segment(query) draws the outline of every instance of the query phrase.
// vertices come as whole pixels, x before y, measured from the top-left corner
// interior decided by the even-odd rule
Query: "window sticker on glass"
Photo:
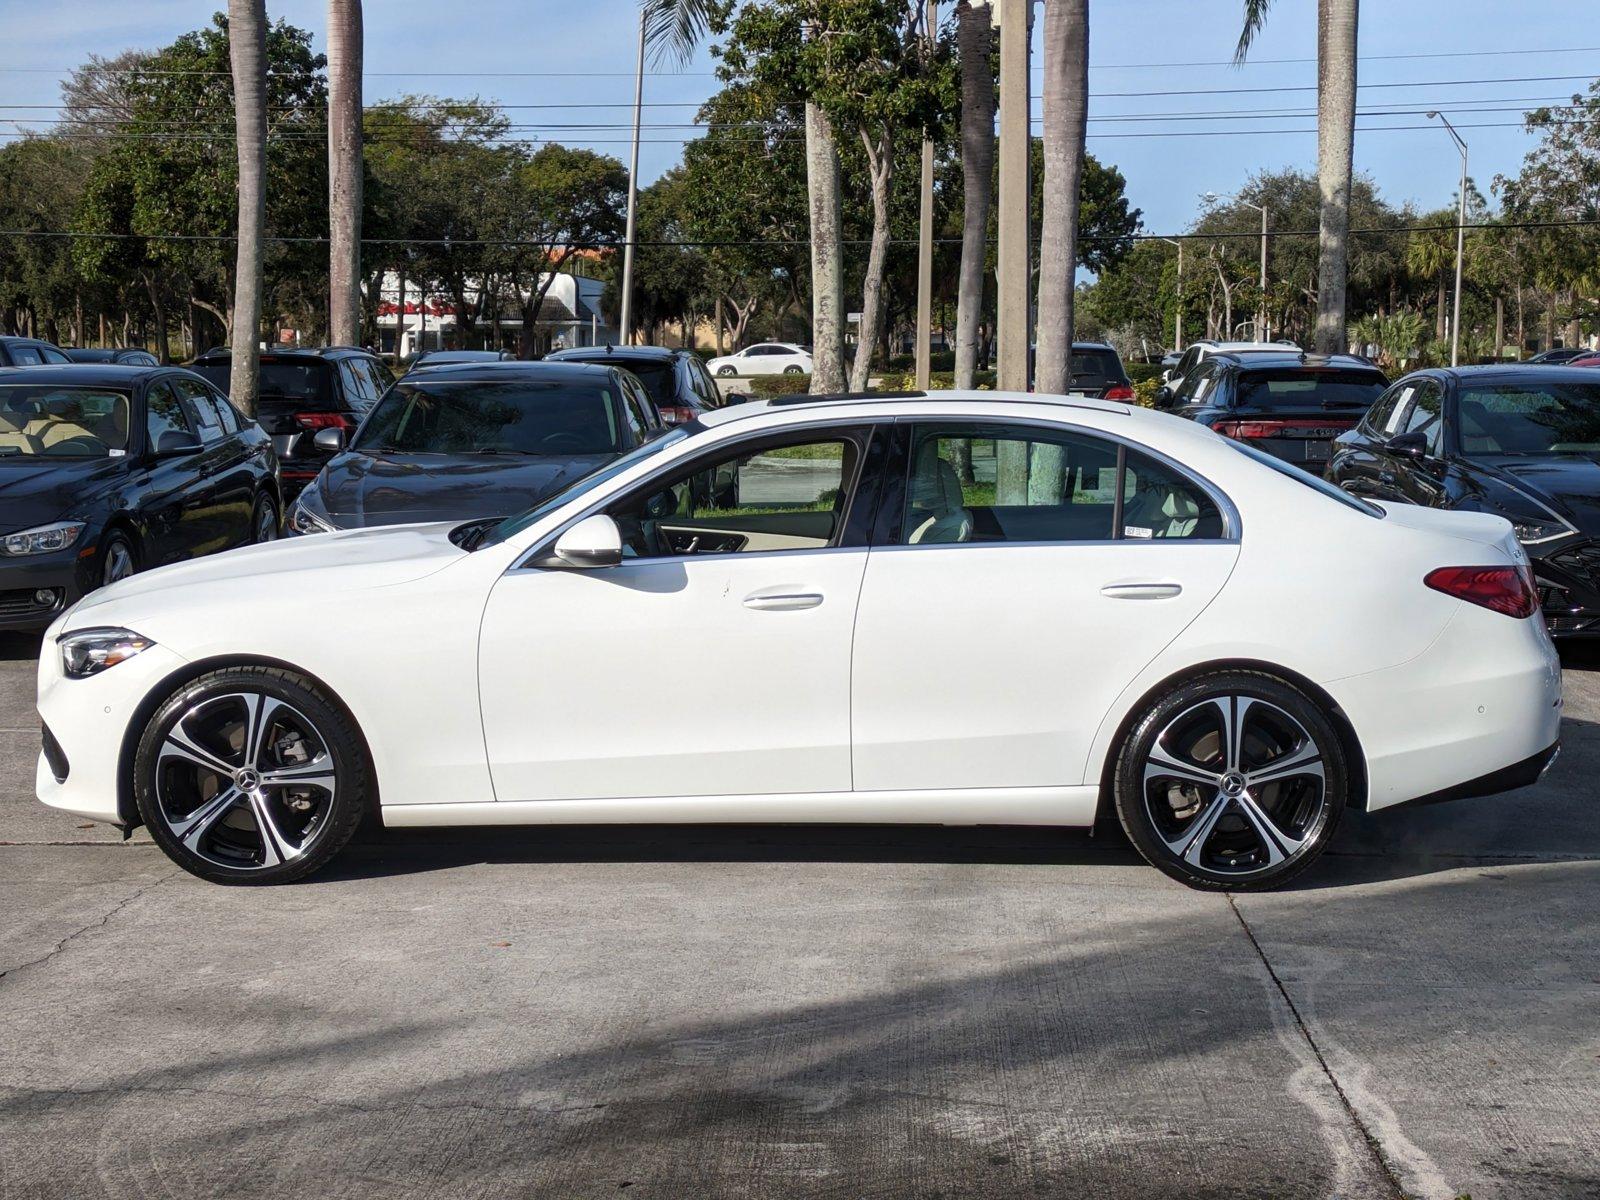
[[[1146,527],[1124,525],[1124,536],[1130,538],[1136,538],[1149,539],[1153,537],[1153,530]]]

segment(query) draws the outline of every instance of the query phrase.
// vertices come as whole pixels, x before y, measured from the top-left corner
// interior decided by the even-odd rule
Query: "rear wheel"
[[[1145,858],[1165,873],[1199,889],[1252,891],[1281,885],[1308,867],[1324,850],[1348,801],[1349,776],[1343,746],[1332,724],[1319,705],[1300,690],[1273,676],[1252,672],[1226,672],[1191,681],[1152,703],[1127,736],[1115,768],[1115,798],[1119,822]]]
[[[143,732],[135,760],[135,793],[140,813],[155,840],[175,862],[197,876],[222,884],[286,883],[317,870],[345,845],[362,818],[370,788],[370,772],[361,740],[349,718],[310,681],[287,670],[251,666],[216,670],[177,689],[158,709]]]
[[[735,368],[731,366],[725,365],[718,368],[717,373],[719,377],[729,378],[734,377],[737,373]]]
[[[803,368],[797,365],[786,366],[783,370],[783,374],[788,375],[801,375],[805,373]]]

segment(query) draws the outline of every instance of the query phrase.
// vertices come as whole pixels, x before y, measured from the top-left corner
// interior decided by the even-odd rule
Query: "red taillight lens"
[[[1435,590],[1516,618],[1528,618],[1538,611],[1538,598],[1531,570],[1527,567],[1480,567],[1441,567],[1430,572],[1424,579],[1425,585]]]
[[[1136,397],[1132,386],[1120,385],[1114,385],[1105,391],[1103,398],[1110,400],[1129,401]]]
[[[1212,423],[1211,428],[1224,436],[1238,440],[1252,440],[1272,437],[1280,433],[1283,427],[1280,423],[1271,423],[1227,420]]]
[[[336,428],[348,430],[354,428],[354,421],[345,413],[318,411],[308,411],[294,414],[292,418],[297,425],[306,430],[314,431],[326,428]]]

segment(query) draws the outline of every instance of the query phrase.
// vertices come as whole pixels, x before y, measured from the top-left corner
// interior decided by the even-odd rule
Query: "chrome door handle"
[[[823,603],[824,597],[819,593],[771,593],[757,592],[746,596],[743,602],[747,608],[758,610],[781,611],[800,610],[818,607]]]
[[[1109,598],[1137,600],[1162,599],[1176,597],[1182,593],[1182,585],[1175,583],[1153,583],[1142,583],[1109,584],[1101,588],[1101,594]]]

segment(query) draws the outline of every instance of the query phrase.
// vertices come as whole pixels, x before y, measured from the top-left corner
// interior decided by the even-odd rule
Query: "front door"
[[[852,515],[871,434],[862,428],[831,427],[729,446],[674,467],[606,506],[623,533],[625,560],[616,567],[583,570],[518,567],[499,579],[489,597],[480,634],[480,686],[485,733],[497,799],[504,801],[840,792],[851,789],[849,706],[852,627],[867,555],[865,533]]]
[[[1092,739],[1120,692],[1217,594],[1236,561],[1238,546],[1218,504],[1204,488],[1169,465],[1106,440],[1053,426],[920,423],[900,428],[906,471],[903,501],[886,506],[864,581],[857,619],[852,697],[856,790],[1059,787],[1083,784]]]

